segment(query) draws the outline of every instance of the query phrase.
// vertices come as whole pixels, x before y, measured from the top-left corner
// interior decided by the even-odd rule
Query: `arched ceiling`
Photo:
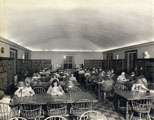
[[[154,31],[153,32],[154,14],[154,5],[153,0],[89,0],[1,0],[0,8],[0,27],[0,36],[10,40],[26,47],[32,50],[44,50],[48,51],[61,50],[67,50],[100,51],[121,47],[141,43],[151,41],[153,41]]]

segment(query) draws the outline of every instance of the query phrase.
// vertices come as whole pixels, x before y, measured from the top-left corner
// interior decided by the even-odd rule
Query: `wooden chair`
[[[89,111],[84,112],[82,115],[81,115],[79,120],[107,120],[107,118],[101,113],[97,111],[91,110]]]
[[[117,83],[116,85],[115,83],[114,90],[115,91],[128,91],[129,90],[128,87],[123,84]]]
[[[101,86],[100,84],[101,88],[100,86],[101,91],[100,89],[101,95],[102,97],[103,95],[104,100],[105,100],[107,96],[112,96],[113,92],[113,81],[109,80],[108,80],[104,81],[104,82]]]
[[[152,111],[153,109],[153,113],[151,113],[151,120],[154,120],[154,100],[151,108]]]
[[[61,116],[51,116],[49,117],[48,117],[45,119],[43,120],[67,120],[67,119]]]
[[[34,87],[33,89],[36,94],[45,94],[46,92],[46,90],[42,87]]]
[[[41,105],[37,104],[39,103],[35,103],[33,102],[29,101],[25,103],[22,103],[19,105],[20,109],[19,107],[20,111],[20,116],[25,118],[28,119],[32,119],[36,120],[41,118],[42,116],[42,109]]]
[[[83,91],[79,88],[79,87],[75,86],[71,88],[69,88],[68,92],[71,93],[79,93]]]
[[[19,111],[18,113],[18,107],[14,107],[12,106],[11,108],[9,104],[5,103],[0,103],[0,120],[7,120],[12,117],[18,116]]]
[[[95,88],[96,83],[92,82],[96,80],[93,79],[92,81],[90,77],[89,77],[87,78],[86,79],[86,90]]]
[[[93,104],[91,100],[84,99],[82,100],[74,102],[76,103],[71,104],[71,106],[70,113],[78,119],[76,120],[78,120],[82,113],[83,113],[89,110],[92,110],[92,104]]]
[[[150,117],[150,111],[152,107],[153,101],[153,99],[141,99],[143,100],[133,101],[132,102],[132,113],[130,119],[131,120],[133,119],[134,112],[138,114],[140,120],[142,120],[142,117],[144,116],[141,116],[146,114],[147,118],[146,116],[146,120],[151,120]]]
[[[22,117],[14,117],[8,120],[28,120]]]
[[[85,79],[84,74],[79,74],[79,83],[82,83],[84,80]]]
[[[151,90],[154,90],[154,83],[149,83],[147,87]]]
[[[61,101],[56,101],[51,103],[47,103],[47,108],[48,116],[60,116],[58,115],[63,116],[67,116],[67,105],[65,101],[59,100]]]

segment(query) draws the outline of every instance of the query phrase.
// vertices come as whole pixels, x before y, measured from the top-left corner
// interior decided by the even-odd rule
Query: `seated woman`
[[[76,77],[75,78],[72,72],[71,76],[70,76],[68,81],[67,82],[66,87],[70,88],[74,87],[75,82],[77,82]]]
[[[33,73],[32,81],[37,80],[39,80],[41,77],[41,75],[37,73]]]
[[[56,95],[63,95],[64,93],[64,92],[61,86],[60,86],[58,81],[57,80],[53,80],[51,85],[50,86],[47,91],[47,94]]]
[[[10,98],[10,96],[5,95],[3,90],[0,90],[0,120],[6,120],[19,115],[18,112],[18,111],[17,107],[13,106],[12,102],[14,102],[11,100],[14,100]]]
[[[55,74],[54,74],[52,78],[50,80],[51,84],[54,80],[57,80],[59,83],[59,80]]]
[[[148,83],[146,82],[146,84],[144,82],[147,80],[144,78],[144,79],[143,78],[138,78],[135,84],[133,84],[132,89],[131,89],[132,91],[146,92],[146,91],[149,91],[149,89],[147,87],[146,84]],[[142,82],[144,80],[144,82]],[[142,79],[143,79],[143,80]]]
[[[76,82],[76,80],[77,82],[76,77],[75,78],[72,72],[69,78],[69,81],[73,81]]]
[[[25,84],[25,82],[19,82],[18,84],[18,88],[15,92],[14,95],[17,95],[19,97],[32,96],[35,94],[34,90],[28,85],[30,84]]]
[[[125,72],[122,72],[121,75],[118,76],[117,81],[119,83],[124,83],[128,81],[125,76]]]

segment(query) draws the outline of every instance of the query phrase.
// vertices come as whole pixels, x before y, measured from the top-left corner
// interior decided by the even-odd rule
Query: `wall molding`
[[[154,41],[152,41],[150,42],[143,43],[141,44],[133,45],[125,47],[117,48],[118,49],[113,49],[105,51],[104,51],[101,53],[106,53],[119,51],[123,50],[134,49],[141,47],[144,47],[154,45]]]
[[[0,36],[0,42],[5,43],[3,44],[7,44],[16,48],[18,48],[28,52],[30,52],[32,51],[22,46],[8,40]]]

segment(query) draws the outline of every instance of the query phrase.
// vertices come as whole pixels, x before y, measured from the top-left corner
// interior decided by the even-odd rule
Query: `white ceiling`
[[[51,51],[62,50],[73,51],[77,50],[82,51],[101,51],[121,47],[141,43],[150,41],[154,41],[154,33],[153,29],[154,19],[154,7],[153,0],[0,0],[0,11],[0,24],[1,28],[0,31],[0,36],[10,40],[26,47],[34,51],[39,50]]]

